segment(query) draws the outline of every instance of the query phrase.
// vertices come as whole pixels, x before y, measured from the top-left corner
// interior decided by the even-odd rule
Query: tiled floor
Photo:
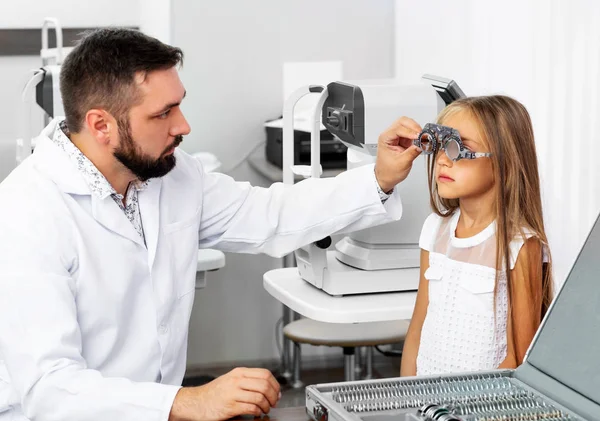
[[[302,371],[301,375],[301,379],[305,385],[344,381],[344,371],[343,366],[323,369],[307,369]],[[373,370],[373,374],[375,378],[381,378],[398,377],[400,368],[400,357],[378,357],[375,362]],[[278,406],[280,408],[301,406],[305,406],[305,392],[304,387],[298,389],[294,389],[283,379],[279,379],[282,384],[282,397]],[[210,378],[192,377],[187,377],[184,381],[184,386],[190,386],[202,384],[210,380]],[[234,367],[224,367],[224,368],[213,370],[208,370],[206,374],[212,376],[222,375]],[[274,372],[277,378],[277,371]]]

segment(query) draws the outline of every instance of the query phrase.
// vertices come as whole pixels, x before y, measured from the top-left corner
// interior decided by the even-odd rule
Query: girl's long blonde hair
[[[532,262],[533,267],[531,273],[542,277],[542,291],[529,291],[534,299],[532,309],[541,307],[543,314],[531,316],[543,318],[553,298],[551,260],[544,226],[538,166],[533,130],[529,114],[522,104],[507,96],[495,95],[460,99],[447,106],[437,118],[440,125],[451,115],[461,112],[474,119],[479,128],[481,138],[492,154],[491,158],[496,188],[495,204],[497,231],[496,266],[497,270],[496,285],[500,271],[505,267],[509,302],[509,306],[513,301],[514,287],[511,281],[510,264],[511,258],[509,245],[512,238],[520,234],[525,238],[524,229],[528,229],[541,244],[542,250],[546,250],[547,263],[543,263],[541,256],[538,262]],[[434,178],[436,156],[430,156],[428,160],[428,177],[431,205],[434,212],[443,217],[451,216],[459,206],[459,199],[444,199],[439,196]],[[513,339],[516,332],[513,328]]]

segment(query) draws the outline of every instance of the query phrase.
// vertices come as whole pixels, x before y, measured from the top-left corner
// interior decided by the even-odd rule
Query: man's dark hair
[[[157,70],[165,70],[183,63],[183,54],[181,49],[167,45],[136,30],[120,28],[107,28],[84,33],[83,37],[62,64],[60,78],[60,87],[67,125],[70,132],[77,133],[82,129],[85,115],[88,110],[95,108],[104,109],[119,120],[125,118],[128,111],[142,99],[135,85],[135,76],[140,72],[146,73]]]

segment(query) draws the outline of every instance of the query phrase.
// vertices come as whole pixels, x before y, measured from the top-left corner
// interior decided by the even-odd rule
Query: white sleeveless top
[[[496,222],[491,224],[481,232],[470,238],[455,238],[455,232],[460,213],[458,209],[454,214],[446,219],[433,214],[428,217],[423,227],[420,239],[420,247],[429,252],[429,266],[424,276],[429,282],[429,302],[422,330],[417,360],[417,375],[424,375],[496,369],[507,356],[507,328],[508,300],[505,270],[500,273],[496,296],[496,306],[494,306],[494,295],[496,272]],[[526,240],[519,236],[510,243],[510,270],[514,268],[519,251]]]

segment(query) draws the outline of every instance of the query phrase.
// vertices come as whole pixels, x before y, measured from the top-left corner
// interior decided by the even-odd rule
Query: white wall
[[[38,133],[43,125],[42,113],[32,107],[25,111],[25,106],[21,101],[21,92],[27,81],[29,70],[41,67],[39,58],[24,56],[22,57],[0,57],[0,113],[0,182],[16,167],[16,148],[15,143],[16,139],[25,136],[26,124],[29,124],[30,133]]]
[[[282,109],[282,62],[290,61],[343,60],[345,79],[388,77],[393,76],[393,44],[394,8],[393,0],[366,1],[356,0],[307,0],[299,1],[261,0],[252,2],[233,0],[217,2],[182,0],[173,0],[172,23],[173,44],[184,49],[185,61],[181,74],[187,91],[183,109],[192,127],[192,132],[182,144],[183,149],[193,152],[202,150],[215,153],[227,168],[265,136],[262,122],[279,116]],[[237,361],[265,360],[277,357],[274,336],[275,323],[281,314],[281,306],[265,292],[262,286],[262,274],[281,263],[277,260],[262,256],[228,255],[226,268],[209,275],[208,287],[197,295],[191,323],[188,361],[190,365]],[[269,181],[261,177],[244,165],[232,174],[239,180],[247,180],[258,185],[268,185]],[[304,350],[306,355],[324,353],[316,348]]]
[[[146,0],[142,2],[143,6],[138,10],[140,23],[139,27],[141,31],[151,36],[156,38],[165,43],[170,44],[172,39],[171,30],[172,19],[171,14],[172,4],[172,0]]]
[[[2,1],[0,5],[0,28],[39,28],[45,17],[55,17],[59,19],[63,27],[91,27],[108,25],[113,26],[139,26],[139,0],[107,0],[100,2],[69,0],[54,0],[50,1],[36,0],[19,0],[17,1]]]
[[[407,0],[396,0],[396,75],[402,80],[412,80],[424,73],[432,73],[456,79],[467,95],[503,93],[514,97],[524,103],[532,117],[536,137],[545,209],[546,226],[554,261],[556,283],[563,282],[600,209],[599,168],[595,161],[600,121],[600,65],[600,31],[597,24],[600,18],[600,3],[594,0],[563,1],[559,0],[509,0],[502,2],[484,2],[475,0],[435,1],[416,2]]]
[[[41,28],[44,17],[57,17],[63,27],[79,28],[105,26],[140,26],[139,0],[108,0],[101,2],[95,2],[71,0],[55,0],[51,1],[33,0],[20,0],[18,1],[0,1],[0,29]],[[43,116],[35,104],[29,116],[25,116],[20,104],[20,93],[26,82],[29,70],[39,68],[42,64],[39,56],[9,56],[0,58],[0,117],[1,121],[0,128],[0,182],[15,167],[15,139],[23,135],[22,118],[27,121],[32,133],[37,133],[43,127]]]

